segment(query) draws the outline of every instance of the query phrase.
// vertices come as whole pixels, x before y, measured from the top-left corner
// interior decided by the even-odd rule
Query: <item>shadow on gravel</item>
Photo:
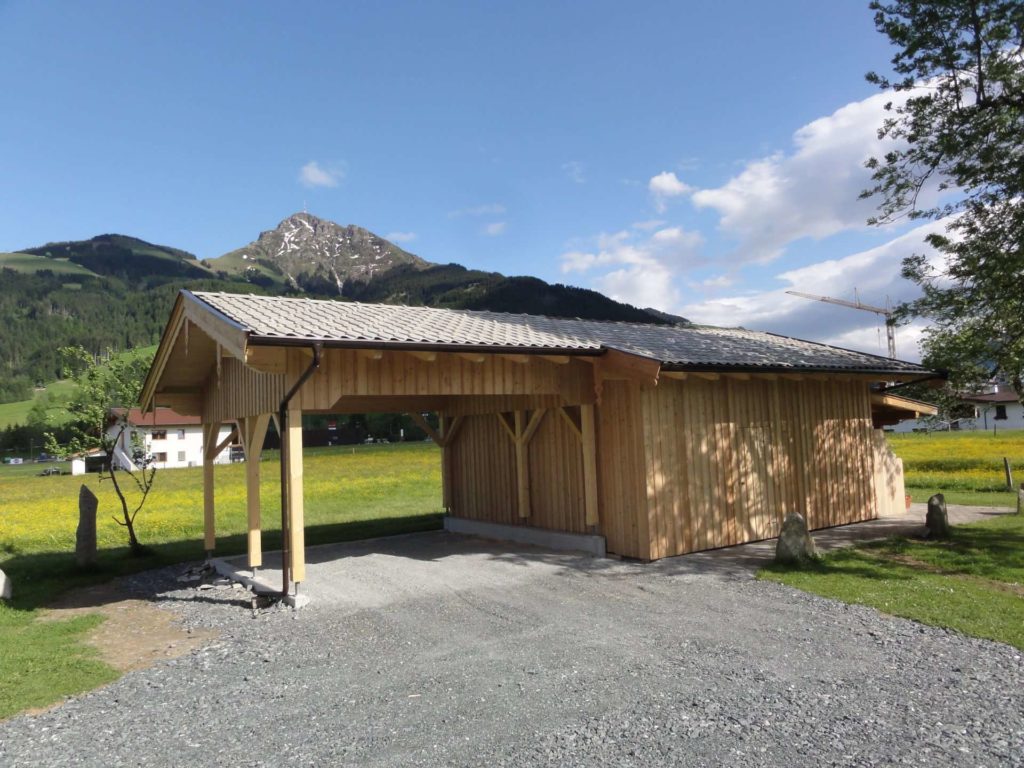
[[[114,580],[144,571],[200,561],[206,558],[201,538],[149,545],[150,552],[144,557],[133,556],[127,547],[104,549],[98,552],[96,565],[88,568],[78,567],[73,552],[52,552],[20,553],[15,545],[4,545],[5,558],[0,559],[0,566],[13,583],[13,599],[6,604],[17,611],[29,611],[58,604],[73,603],[75,607],[99,607],[127,598],[156,600],[160,591],[167,587],[150,581],[133,581],[130,585]],[[311,546],[332,542],[344,542],[440,529],[443,516],[432,513],[391,518],[310,526],[306,528],[306,543]],[[245,552],[246,536],[239,534],[217,538],[217,555],[230,556]],[[263,547],[269,549],[280,549],[280,531],[270,531],[263,534]],[[145,543],[144,526],[139,534]]]

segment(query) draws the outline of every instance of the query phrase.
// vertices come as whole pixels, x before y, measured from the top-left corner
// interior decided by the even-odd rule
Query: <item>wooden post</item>
[[[247,539],[248,565],[253,569],[262,565],[261,520],[260,476],[260,456],[270,418],[269,413],[241,420],[240,428],[246,462],[247,512],[248,524]]]
[[[1014,489],[1013,475],[1011,465],[1008,457],[1004,457],[1003,461],[1004,465],[1004,470],[1007,489],[1011,491]]]
[[[457,416],[452,419],[442,414],[438,414],[439,418],[440,433],[432,427],[419,412],[407,412],[408,416],[442,449],[442,503],[446,512],[450,512],[452,505],[452,490],[451,453],[450,449],[459,428],[463,420],[463,416]]]
[[[525,428],[525,412],[517,409],[514,413],[515,451],[518,500],[518,510],[520,518],[528,518],[530,514],[530,498],[527,449],[526,451],[526,443],[522,438]]]
[[[302,429],[302,410],[290,410],[288,414],[286,435],[283,437],[287,444],[287,449],[284,455],[286,463],[289,509],[289,549],[291,576],[293,582],[298,583],[304,581],[305,571],[304,546],[303,472]]]
[[[580,408],[580,431],[583,460],[583,471],[585,522],[587,526],[595,526],[599,524],[597,462],[595,406],[591,404],[582,404]]]
[[[219,422],[203,423],[203,479],[204,501],[204,548],[208,555],[213,553],[216,541],[215,532],[214,459],[216,455],[216,443],[220,426]]]

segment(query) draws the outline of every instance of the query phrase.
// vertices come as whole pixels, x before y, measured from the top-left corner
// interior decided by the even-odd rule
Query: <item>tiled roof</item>
[[[162,427],[171,426],[183,426],[198,425],[202,423],[201,416],[182,415],[170,408],[164,407],[157,407],[152,412],[144,413],[138,408],[127,409],[127,422],[136,427],[143,427],[158,426]],[[115,408],[111,410],[115,416],[120,417],[125,414],[125,408]]]
[[[929,373],[920,365],[772,334],[738,329],[595,321],[503,313],[234,294],[198,292],[192,295],[245,330],[252,340],[322,341],[330,345],[426,346],[594,354],[613,349],[657,360],[668,368],[687,369],[715,368]]]
[[[1005,389],[993,393],[973,395],[964,395],[961,399],[967,402],[984,403],[1014,403],[1019,401],[1018,395],[1012,389]]]

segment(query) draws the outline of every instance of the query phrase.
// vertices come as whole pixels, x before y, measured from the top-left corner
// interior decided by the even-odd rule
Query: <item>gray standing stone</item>
[[[951,533],[944,494],[938,493],[929,498],[925,524],[927,530],[926,537],[933,539],[948,539]]]
[[[96,520],[98,505],[98,499],[84,483],[80,488],[79,501],[79,521],[76,536],[76,559],[78,566],[83,567],[95,565],[97,548],[96,525]]]
[[[815,560],[817,556],[816,548],[808,530],[805,518],[799,513],[794,512],[789,514],[783,522],[776,549],[775,561],[784,564],[803,564]]]
[[[10,600],[12,596],[12,583],[9,577],[0,569],[0,599]]]

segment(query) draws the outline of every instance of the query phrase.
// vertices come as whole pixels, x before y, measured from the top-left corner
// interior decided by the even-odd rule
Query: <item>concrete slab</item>
[[[563,532],[528,526],[506,525],[462,518],[449,515],[444,518],[444,530],[449,532],[536,546],[554,550],[577,551],[604,558],[607,554],[605,537],[598,535]]]
[[[430,598],[474,588],[510,589],[566,571],[622,576],[655,573],[686,579],[753,579],[758,569],[774,560],[775,539],[664,559],[651,564],[595,557],[585,553],[560,551],[504,540],[495,540],[443,531],[435,531],[367,540],[307,547],[307,580],[299,586],[299,602],[342,607],[349,610],[378,609],[410,600]],[[923,531],[926,504],[914,504],[909,514],[811,532],[819,551],[825,552],[859,542],[899,535],[918,535]],[[213,561],[221,574],[241,582],[259,592],[278,593],[281,587],[280,552],[264,553],[264,565],[254,577],[243,555]],[[950,522],[960,524],[1010,513],[1010,509],[949,506]]]

